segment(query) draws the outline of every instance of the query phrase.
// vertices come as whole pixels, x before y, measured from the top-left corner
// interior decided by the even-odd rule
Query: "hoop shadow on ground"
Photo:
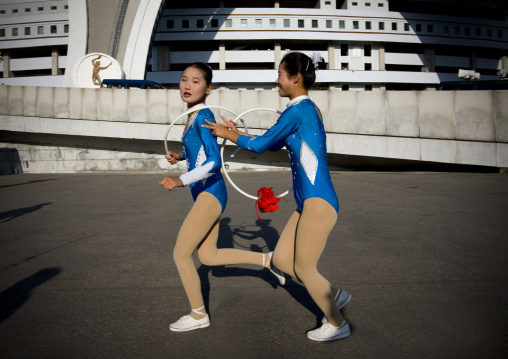
[[[0,324],[14,313],[30,298],[32,290],[42,284],[58,275],[61,271],[61,267],[51,267],[42,270],[18,282],[4,291],[0,293]]]
[[[257,220],[255,226],[241,226],[232,230],[230,225],[231,219],[227,217],[220,220],[218,248],[233,248],[244,247],[242,249],[258,252],[268,252],[274,250],[278,240],[279,234],[276,229],[270,226],[271,220],[267,219],[261,221]],[[200,277],[204,302],[208,312],[209,306],[209,297],[210,289],[209,272],[215,277],[240,277],[245,276],[258,277],[270,284],[275,289],[279,284],[278,280],[266,269],[250,269],[219,266],[211,266],[201,265],[198,269],[198,273]],[[304,307],[316,316],[316,323],[320,323],[323,316],[322,312],[312,299],[304,286],[299,283],[294,281],[290,276],[286,274],[286,283],[282,288],[286,290],[290,295]],[[236,238],[243,240],[240,244]],[[256,227],[249,230],[245,227]],[[262,250],[265,248],[269,250]]]

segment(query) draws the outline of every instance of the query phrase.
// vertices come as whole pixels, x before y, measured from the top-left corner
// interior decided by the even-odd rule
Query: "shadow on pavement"
[[[30,298],[31,292],[34,288],[53,278],[61,272],[60,267],[51,267],[39,271],[31,276],[24,279],[15,284],[1,293],[0,294],[0,324],[14,313]]]
[[[256,220],[256,224],[259,228],[256,230],[246,230],[244,225],[232,230],[229,224],[232,220],[228,217],[221,219],[217,247],[220,248],[235,248],[234,244],[249,250],[257,252],[262,252],[264,246],[269,252],[275,249],[279,235],[276,229],[270,226],[271,220],[267,219],[263,221]],[[197,270],[200,277],[202,289],[202,293],[206,309],[209,311],[209,295],[210,291],[209,272],[215,277],[240,277],[244,276],[255,277],[259,277],[268,283],[275,289],[279,284],[278,280],[266,269],[259,270],[255,269],[236,268],[221,266],[211,266],[201,265]],[[286,274],[286,284],[282,287],[297,301],[304,307],[316,316],[316,325],[321,322],[323,315],[320,309],[314,302],[303,285],[293,280],[290,276]],[[252,240],[256,239],[258,243],[254,243],[249,245],[239,244],[234,238],[235,234],[245,240]],[[259,238],[265,245],[259,246]]]
[[[0,219],[1,223],[4,223],[12,220],[22,216],[29,213],[34,212],[42,208],[47,205],[52,204],[51,202],[48,202],[44,203],[29,207],[21,208],[0,213]]]

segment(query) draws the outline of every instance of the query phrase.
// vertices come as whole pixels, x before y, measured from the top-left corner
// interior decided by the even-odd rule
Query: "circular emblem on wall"
[[[108,55],[100,53],[89,53],[77,61],[73,70],[73,81],[75,86],[78,87],[99,88],[103,79],[124,79],[124,74],[122,68],[116,59]]]

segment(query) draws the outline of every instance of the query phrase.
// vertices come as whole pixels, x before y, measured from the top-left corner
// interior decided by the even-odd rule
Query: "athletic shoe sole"
[[[177,332],[184,332],[193,330],[203,328],[209,327],[210,326],[210,322],[207,323],[203,324],[202,324],[187,328],[183,329],[179,329],[170,327],[169,329],[172,331]]]
[[[336,340],[348,337],[351,335],[351,331],[349,331],[345,333],[341,333],[341,334],[334,337],[328,338],[319,338],[313,337],[308,334],[307,335],[308,338],[314,341],[323,342]]]

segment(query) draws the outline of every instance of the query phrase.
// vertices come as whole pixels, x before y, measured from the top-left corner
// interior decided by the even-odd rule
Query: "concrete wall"
[[[328,137],[328,153],[341,155],[499,167],[508,167],[508,91],[475,91],[369,92],[315,91],[310,94],[322,112]],[[138,90],[0,86],[0,148],[18,149],[23,172],[40,171],[46,172],[94,170],[95,165],[59,166],[44,165],[39,171],[32,162],[42,161],[41,155],[33,152],[57,153],[46,157],[58,159],[57,147],[62,144],[42,142],[23,143],[19,140],[9,140],[9,133],[29,133],[33,136],[46,134],[58,136],[102,139],[102,145],[92,149],[81,143],[81,150],[88,150],[86,157],[79,150],[74,155],[93,162],[93,155],[102,160],[109,156],[110,163],[99,170],[143,169],[148,170],[168,170],[161,159],[164,151],[163,138],[169,123],[186,110],[177,90]],[[259,107],[283,110],[287,101],[270,90],[213,90],[207,101],[208,105],[221,105],[237,113]],[[276,114],[265,111],[248,114],[244,118],[250,129],[256,133],[268,128],[276,121]],[[150,141],[160,146],[160,151],[138,149],[129,152],[129,144],[115,152],[115,146],[107,144],[113,140]],[[183,120],[169,133],[169,141],[179,141]],[[124,156],[144,164],[116,164]],[[231,119],[232,113],[220,111]],[[73,151],[59,149],[68,155]],[[262,158],[269,162],[271,155]]]

